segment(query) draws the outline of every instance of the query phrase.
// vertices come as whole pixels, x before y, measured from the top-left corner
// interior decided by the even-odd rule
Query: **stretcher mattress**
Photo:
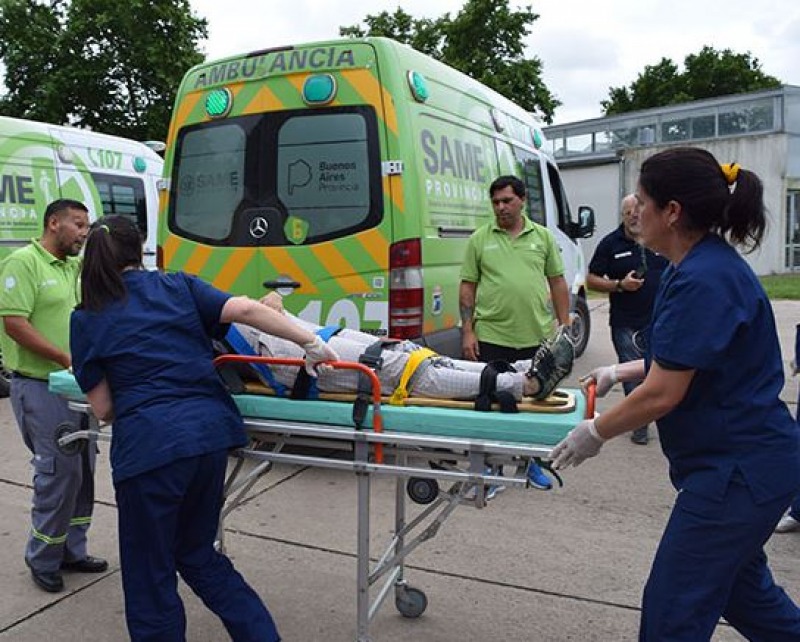
[[[401,407],[381,405],[384,432],[408,433],[442,437],[452,437],[551,446],[556,444],[584,417],[586,402],[580,390],[571,390],[576,399],[575,408],[569,413],[516,413],[482,412],[460,409],[420,406]],[[276,420],[353,427],[352,403],[316,400],[298,400],[260,395],[242,394],[233,396],[242,416],[265,420]],[[81,400],[85,398],[69,371],[59,371],[50,375],[49,390],[71,400]],[[372,428],[372,402],[363,427]]]

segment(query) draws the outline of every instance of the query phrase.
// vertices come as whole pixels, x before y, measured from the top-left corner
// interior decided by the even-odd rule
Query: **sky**
[[[554,125],[603,116],[600,101],[607,99],[610,87],[629,86],[647,66],[657,64],[664,57],[672,59],[682,71],[684,58],[706,46],[750,54],[759,60],[763,72],[778,78],[784,84],[800,85],[800,1],[794,0],[531,0],[526,2],[510,1],[513,8],[529,5],[538,16],[526,41],[527,56],[537,56],[543,63],[543,82],[563,104],[555,112]],[[364,16],[401,8],[416,18],[436,18],[448,12],[454,16],[466,2],[459,0],[190,0],[194,13],[209,20],[209,37],[200,46],[210,59],[272,47],[339,37],[339,27],[362,23]]]

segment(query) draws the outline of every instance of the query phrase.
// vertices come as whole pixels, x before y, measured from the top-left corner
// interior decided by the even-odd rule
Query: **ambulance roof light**
[[[231,91],[227,88],[213,89],[206,95],[205,102],[205,110],[209,117],[214,118],[220,118],[225,116],[229,113],[232,106],[233,99]]]
[[[326,105],[333,101],[337,92],[337,86],[335,78],[330,74],[315,74],[307,77],[303,85],[302,96],[304,101],[310,105]]]
[[[407,79],[413,98],[418,102],[422,103],[426,102],[430,95],[426,79],[423,75],[415,71],[412,70],[407,72]]]

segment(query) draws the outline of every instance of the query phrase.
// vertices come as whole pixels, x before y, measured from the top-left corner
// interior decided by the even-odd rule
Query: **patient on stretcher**
[[[373,335],[348,329],[322,328],[284,312],[298,324],[320,335],[338,355],[342,361],[367,362],[379,360],[380,366],[375,369],[385,394],[443,399],[471,400],[486,392],[486,364],[440,356],[409,341],[377,341]],[[504,393],[519,402],[525,397],[545,399],[570,372],[574,358],[574,348],[566,332],[560,331],[551,340],[544,343],[533,360],[524,360],[509,364],[494,364],[491,374],[491,393]],[[302,358],[304,352],[293,343],[261,332],[248,326],[234,324],[228,342],[237,352],[248,351],[260,356],[286,358]],[[320,392],[354,393],[358,390],[359,373],[353,370],[337,369],[320,369],[316,385]],[[298,367],[269,364],[270,375],[280,384],[291,389],[297,377]],[[261,300],[266,304],[280,309],[280,298],[273,293]],[[363,359],[365,352],[373,359]]]

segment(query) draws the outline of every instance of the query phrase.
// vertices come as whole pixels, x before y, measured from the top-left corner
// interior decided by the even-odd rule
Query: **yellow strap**
[[[422,362],[429,358],[437,356],[437,353],[427,348],[421,348],[410,353],[398,386],[390,397],[389,401],[390,405],[403,405],[405,399],[409,396],[409,392],[407,388],[409,381]]]

